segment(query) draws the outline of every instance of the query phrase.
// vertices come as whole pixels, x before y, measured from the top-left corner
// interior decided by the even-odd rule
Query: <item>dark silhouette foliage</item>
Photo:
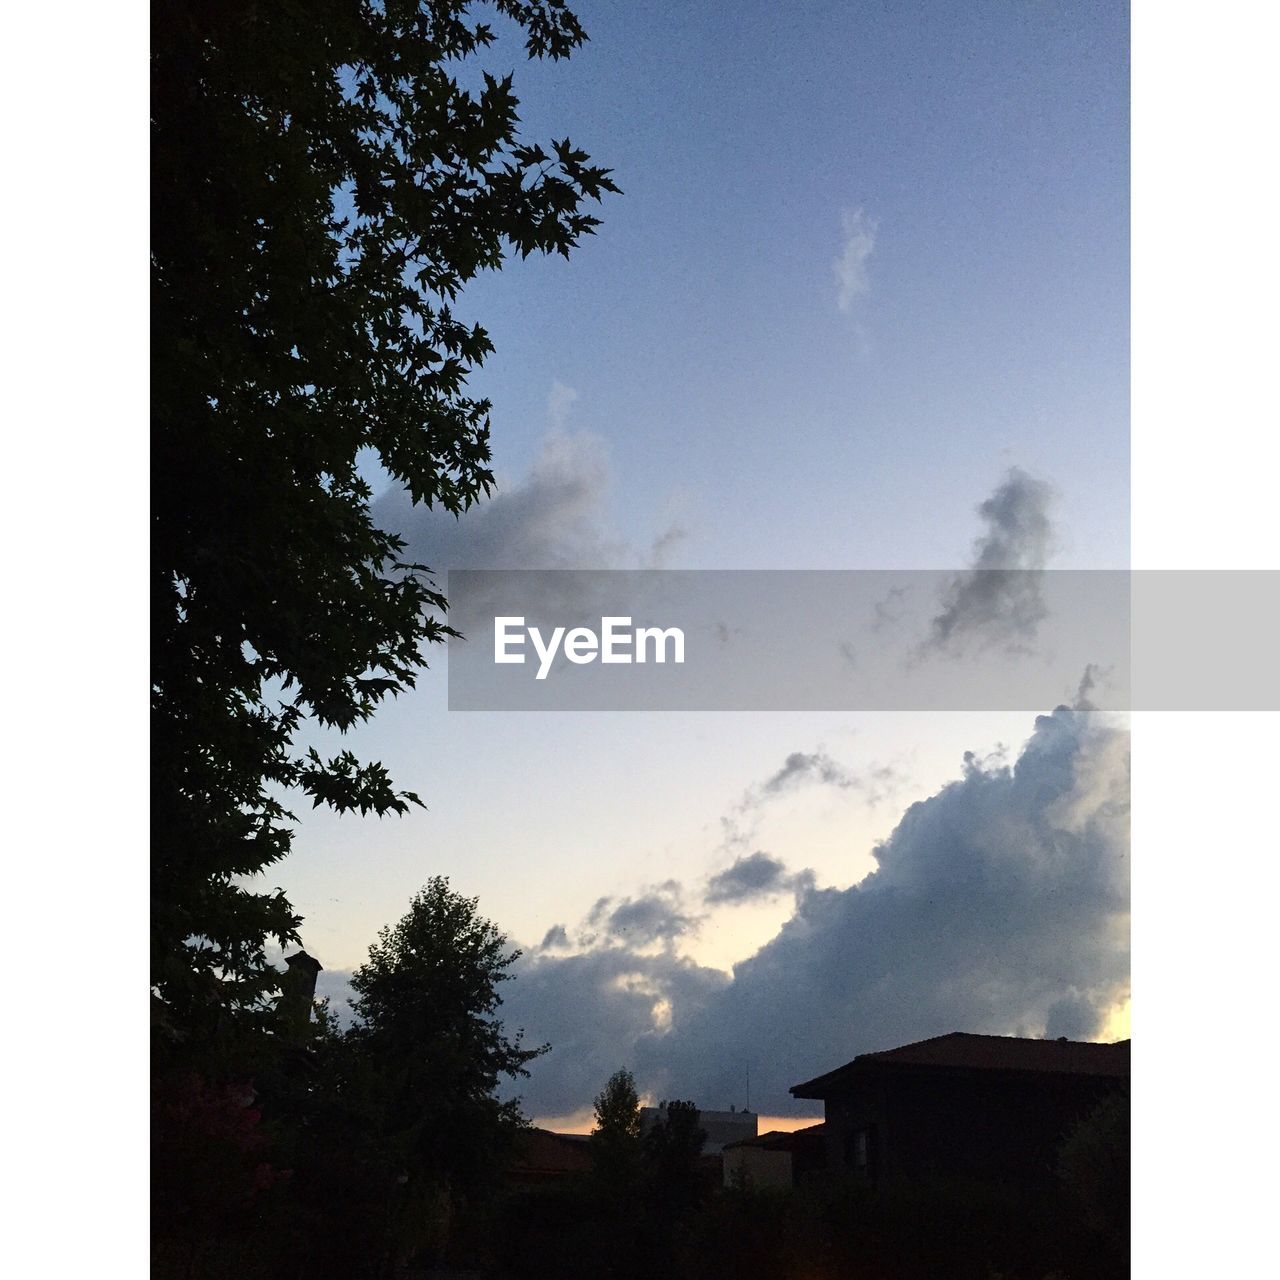
[[[312,1279],[400,1275],[405,1267],[434,1265],[469,1247],[500,1191],[513,1140],[525,1123],[517,1101],[498,1097],[501,1083],[521,1076],[543,1048],[526,1048],[501,1025],[499,988],[518,956],[497,927],[478,913],[476,901],[455,893],[439,876],[418,892],[401,921],[382,930],[366,962],[352,977],[358,1021],[343,1029],[322,1001],[312,1022],[278,1022],[275,1057],[261,1056],[258,1079],[229,1089],[193,1079],[158,1088],[154,1113],[156,1274],[206,1278],[305,1275]]]
[[[591,1153],[597,1176],[603,1185],[615,1190],[622,1195],[630,1195],[634,1192],[640,1169],[641,1141],[640,1102],[633,1075],[623,1067],[614,1073],[594,1100],[595,1124],[590,1139]]]
[[[296,941],[299,919],[282,893],[245,884],[290,850],[293,795],[340,810],[388,815],[419,801],[377,764],[294,745],[305,720],[342,732],[368,718],[382,700],[412,686],[426,646],[445,637],[444,601],[425,567],[401,563],[402,543],[373,524],[362,460],[373,458],[418,501],[460,514],[491,486],[488,402],[468,395],[467,377],[492,350],[484,328],[459,321],[450,307],[465,284],[512,253],[568,253],[596,224],[583,205],[615,189],[607,173],[566,139],[545,147],[521,141],[511,75],[468,89],[459,70],[495,38],[468,0],[231,0],[166,0],[153,10],[152,77],[153,493],[153,832],[152,983],[163,1006],[155,1022],[173,1052],[203,1044],[263,1007],[279,978],[263,957],[267,940]],[[520,25],[531,57],[565,58],[587,38],[563,0],[496,0],[482,10]]]
[[[662,1213],[675,1214],[695,1207],[702,1198],[705,1186],[699,1163],[706,1135],[700,1126],[698,1108],[690,1101],[673,1100],[662,1104],[660,1117],[644,1135],[644,1150],[648,1200]]]
[[[510,1038],[497,1016],[501,1000],[498,988],[521,953],[507,950],[507,937],[477,912],[477,901],[452,892],[445,877],[435,877],[414,897],[408,913],[393,927],[382,929],[366,961],[352,976],[358,1022],[347,1035],[356,1049],[377,1071],[386,1129],[403,1146],[409,1177],[429,1177],[451,1192],[479,1190],[495,1177],[513,1131],[523,1123],[517,1100],[498,1101],[501,1082],[527,1075],[527,1065],[548,1047],[524,1048],[518,1034]]]

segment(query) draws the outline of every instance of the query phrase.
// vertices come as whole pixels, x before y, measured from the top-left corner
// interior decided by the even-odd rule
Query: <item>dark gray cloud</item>
[[[641,946],[661,941],[673,940],[689,930],[696,922],[696,918],[681,911],[670,897],[657,894],[649,894],[623,900],[607,917],[606,926],[610,935]]]
[[[1044,1034],[1050,1038],[1087,1039],[1096,1034],[1102,1023],[1102,1012],[1086,993],[1072,991],[1053,1003],[1048,1010]]]
[[[556,383],[547,408],[552,426],[527,474],[518,478],[500,477],[493,493],[456,518],[443,510],[414,506],[404,490],[390,490],[373,505],[375,523],[404,539],[403,559],[429,567],[442,587],[446,572],[463,569],[554,570],[559,569],[602,570],[665,567],[688,533],[683,523],[668,522],[646,547],[634,544],[619,532],[610,509],[611,474],[605,442],[588,432],[566,432],[563,424],[577,393]],[[601,612],[597,595],[602,585],[571,577],[546,583],[538,605],[559,622],[587,621]],[[487,598],[474,583],[468,597],[475,614],[465,614],[455,600],[448,621],[465,636],[477,635]]]
[[[703,900],[709,905],[733,904],[770,897],[787,891],[797,885],[810,883],[811,873],[802,871],[798,877],[790,874],[785,863],[763,851],[759,850],[751,854],[736,859],[733,864],[709,879]]]
[[[971,567],[955,576],[949,584],[918,656],[930,651],[957,654],[970,649],[997,647],[1018,652],[1027,651],[1048,611],[1042,593],[1043,572],[1054,545],[1054,529],[1049,515],[1054,495],[1053,487],[1015,467],[977,509],[986,529],[975,542]]]
[[[437,573],[455,569],[592,569],[665,567],[672,553],[689,534],[684,524],[672,520],[654,538],[647,548],[636,548],[617,532],[610,514],[611,471],[605,441],[588,431],[567,431],[565,424],[578,392],[555,382],[548,399],[550,429],[527,475],[517,479],[500,478],[492,494],[458,517],[412,504],[406,491],[395,489],[383,495],[374,505],[375,522],[405,539],[407,560],[428,565]]]
[[[750,1064],[753,1101],[767,1112],[792,1110],[787,1087],[866,1051],[954,1030],[996,1033],[1094,1035],[1105,1011],[1126,993],[1128,980],[1128,735],[1082,704],[1043,715],[1014,763],[967,756],[961,777],[906,810],[894,831],[875,851],[876,870],[848,890],[800,887],[794,913],[773,939],[727,977],[682,961],[669,951],[647,957],[617,944],[565,958],[534,956],[508,990],[506,1012],[535,1039],[561,1045],[557,1053],[538,1064],[522,1092],[532,1113],[564,1112],[585,1105],[614,1068],[627,1064],[643,1088],[716,1106],[738,1097],[745,1064]]]
[[[645,947],[657,943],[667,944],[696,927],[700,919],[684,908],[682,887],[677,881],[668,880],[639,894],[618,899],[606,897],[597,900],[586,917],[587,932],[578,939],[580,944],[619,942],[635,947]]]
[[[611,1073],[622,1066],[635,1067],[648,1040],[663,1042],[670,1033],[673,1010],[701,1007],[730,980],[721,971],[700,966],[665,951],[647,956],[617,947],[606,947],[564,957],[523,956],[514,969],[517,980],[504,985],[503,1023],[510,1029],[521,1030],[530,1044],[550,1043],[552,1052],[532,1064],[531,1075],[516,1091],[523,1095],[527,1114],[558,1115],[588,1107]]]
[[[559,949],[568,948],[569,942],[567,932],[563,924],[556,924],[546,932],[540,945],[540,950]]]

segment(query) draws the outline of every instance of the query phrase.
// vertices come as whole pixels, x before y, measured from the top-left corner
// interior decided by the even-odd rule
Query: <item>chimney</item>
[[[286,957],[287,972],[281,978],[281,993],[275,1008],[289,1028],[298,1031],[305,1031],[310,1022],[314,999],[317,976],[324,966],[303,950]]]

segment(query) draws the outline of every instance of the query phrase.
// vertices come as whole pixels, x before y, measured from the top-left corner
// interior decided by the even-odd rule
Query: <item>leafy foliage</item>
[[[527,1063],[544,1053],[547,1047],[523,1048],[518,1031],[511,1039],[496,1016],[501,1000],[498,988],[521,953],[507,950],[507,937],[476,911],[477,901],[452,892],[445,877],[434,877],[413,899],[408,913],[393,927],[382,929],[366,963],[353,974],[354,1007],[360,1021],[350,1034],[364,1055],[377,1065],[387,1102],[386,1128],[405,1139],[407,1156],[419,1169],[445,1171],[451,1178],[474,1182],[489,1166],[494,1149],[521,1123],[518,1100],[498,1101],[496,1094],[502,1079],[527,1075]]]
[[[641,1149],[640,1102],[633,1075],[627,1069],[619,1069],[610,1077],[601,1093],[594,1100],[595,1126],[590,1137],[591,1152],[597,1173],[603,1182],[625,1192],[631,1189],[638,1174]]]
[[[254,1161],[289,1171],[275,1197],[246,1200],[240,1167],[174,1160],[167,1170],[183,1194],[159,1202],[202,1205],[211,1180],[229,1209],[219,1218],[170,1212],[159,1224],[171,1257],[182,1260],[194,1244],[207,1260],[195,1274],[177,1267],[175,1275],[260,1274],[215,1268],[224,1237],[252,1243],[261,1275],[396,1276],[407,1263],[439,1261],[481,1220],[500,1186],[513,1140],[524,1121],[517,1103],[497,1097],[501,1081],[520,1077],[542,1048],[525,1048],[501,1026],[499,990],[516,958],[503,934],[442,878],[434,878],[415,896],[405,917],[380,933],[367,961],[352,977],[358,1021],[345,1030],[323,1003],[315,1020],[289,1029],[289,1045],[253,1083],[272,1137],[271,1150],[253,1152]],[[160,1143],[187,1152],[192,1141],[180,1130]],[[242,1155],[234,1146],[222,1164]]]
[[[692,1101],[673,1100],[663,1104],[659,1119],[644,1136],[645,1154],[649,1186],[649,1198],[663,1213],[672,1214],[694,1207],[702,1196],[704,1180],[700,1175],[699,1161],[707,1135],[699,1124],[699,1111]]]
[[[245,886],[291,848],[291,792],[342,811],[395,814],[420,801],[382,768],[345,751],[329,759],[295,744],[306,721],[343,732],[369,717],[382,700],[412,686],[426,645],[446,637],[445,602],[425,567],[401,562],[402,543],[373,524],[361,460],[372,457],[418,501],[458,514],[491,488],[489,403],[467,394],[467,377],[492,350],[484,328],[459,322],[450,308],[464,284],[511,253],[568,253],[597,223],[582,206],[617,188],[566,139],[546,147],[521,142],[511,75],[466,89],[458,69],[495,39],[467,0],[170,0],[154,10],[152,69],[153,243],[153,983],[166,1011],[158,1023],[178,1039],[199,1039],[237,1013],[260,1008],[277,981],[262,952],[267,940],[294,941],[299,921],[283,894]],[[487,7],[522,27],[530,57],[565,58],[587,38],[563,0],[496,0]]]
[[[454,892],[444,877],[435,877],[414,897],[408,912],[394,927],[384,928],[352,980],[359,1023],[344,1036],[337,1060],[347,1068],[337,1090],[346,1103],[354,1096],[364,1117],[363,1130],[379,1147],[372,1160],[382,1180],[394,1179],[390,1202],[398,1247],[406,1254],[446,1241],[454,1212],[493,1193],[516,1130],[524,1124],[517,1099],[498,1100],[499,1084],[527,1074],[527,1064],[547,1049],[522,1047],[519,1032],[510,1038],[498,1018],[500,990],[520,952],[507,950],[507,938],[476,910],[477,902]]]

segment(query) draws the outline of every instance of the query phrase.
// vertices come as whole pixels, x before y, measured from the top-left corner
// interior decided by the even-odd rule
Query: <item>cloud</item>
[[[665,951],[645,956],[619,947],[604,947],[564,957],[523,956],[513,969],[517,980],[504,985],[501,1016],[508,1029],[523,1030],[529,1044],[550,1043],[552,1052],[532,1064],[531,1078],[519,1084],[527,1115],[567,1114],[588,1105],[612,1072],[622,1066],[634,1066],[647,1039],[662,1041],[671,1034],[673,1011],[700,1007],[729,981],[728,975]]]
[[[1098,1032],[1103,1020],[1104,1010],[1097,1007],[1087,995],[1073,991],[1053,1003],[1048,1010],[1045,1027],[1045,1036],[1051,1038],[1086,1039]]]
[[[573,405],[579,398],[579,392],[575,389],[555,380],[548,394],[547,409],[548,418],[554,431],[560,432],[564,431],[569,413]]]
[[[650,1093],[691,1097],[710,1108],[736,1098],[745,1065],[750,1065],[753,1098],[764,1111],[793,1111],[787,1088],[858,1054],[954,1030],[1007,1034],[1093,1034],[1128,987],[1128,857],[1129,754],[1127,733],[1082,703],[1041,717],[1013,764],[967,755],[960,777],[906,810],[892,834],[875,849],[876,869],[850,889],[802,888],[792,915],[773,939],[727,976],[699,967],[668,950],[646,957],[623,945],[596,946],[572,957],[529,957],[508,990],[504,1016],[558,1049],[536,1065],[523,1092],[531,1114],[565,1113],[585,1104],[616,1066],[626,1064]],[[782,871],[758,862],[763,881]]]
[[[877,224],[869,218],[861,208],[844,211],[842,218],[843,238],[841,252],[832,265],[837,284],[837,304],[841,312],[850,313],[856,300],[870,291],[870,283],[867,271],[867,261],[875,246]]]
[[[776,798],[810,785],[825,786],[841,790],[856,790],[864,793],[868,804],[876,806],[893,785],[897,774],[890,765],[874,765],[857,772],[843,765],[821,750],[809,752],[792,752],[786,756],[780,768],[762,782],[748,788],[736,805],[721,820],[724,848],[740,848],[751,842],[756,833],[762,810]]]
[[[569,431],[566,424],[579,392],[558,382],[552,384],[547,406],[549,430],[527,474],[516,481],[500,478],[493,494],[456,518],[443,510],[414,506],[406,492],[392,488],[373,505],[375,522],[406,540],[405,559],[425,564],[438,573],[454,569],[599,569],[661,566],[687,534],[684,525],[674,522],[659,531],[646,549],[636,549],[615,529],[608,510],[612,476],[606,443],[590,431]]]
[[[353,1003],[355,994],[351,986],[352,970],[324,969],[317,975],[316,994],[317,998],[328,999],[330,1012],[336,1016],[341,1025],[348,1026],[354,1020]]]
[[[629,946],[642,948],[656,944],[668,944],[697,927],[699,919],[684,908],[682,887],[677,881],[669,880],[638,895],[615,899],[607,896],[596,901],[586,919],[587,927],[598,932],[583,934],[579,941],[587,946],[596,941],[622,942]]]
[[[812,872],[804,871],[795,876],[789,875],[785,862],[759,850],[749,855],[736,859],[731,866],[712,876],[708,882],[704,900],[709,905],[733,904],[770,897],[787,891],[799,884],[808,885],[812,883]]]
[[[569,947],[569,940],[564,924],[556,924],[547,931],[539,945],[539,950],[563,949]]]
[[[1042,575],[1054,545],[1054,528],[1049,515],[1055,493],[1050,485],[1014,467],[977,510],[987,529],[974,543],[972,567],[954,577],[945,590],[940,610],[933,618],[920,654],[929,651],[960,653],[971,644],[980,648],[999,646],[1013,652],[1027,651],[1048,611],[1042,595]]]
[[[861,780],[822,752],[805,753],[793,752],[787,756],[782,767],[761,785],[760,791],[767,795],[773,795],[796,787],[806,781],[813,781],[843,789],[860,785]]]
[[[669,898],[654,893],[636,898],[624,899],[607,917],[607,930],[612,937],[625,939],[634,945],[642,946],[656,942],[673,940],[686,932],[696,923],[695,918],[680,911]]]

